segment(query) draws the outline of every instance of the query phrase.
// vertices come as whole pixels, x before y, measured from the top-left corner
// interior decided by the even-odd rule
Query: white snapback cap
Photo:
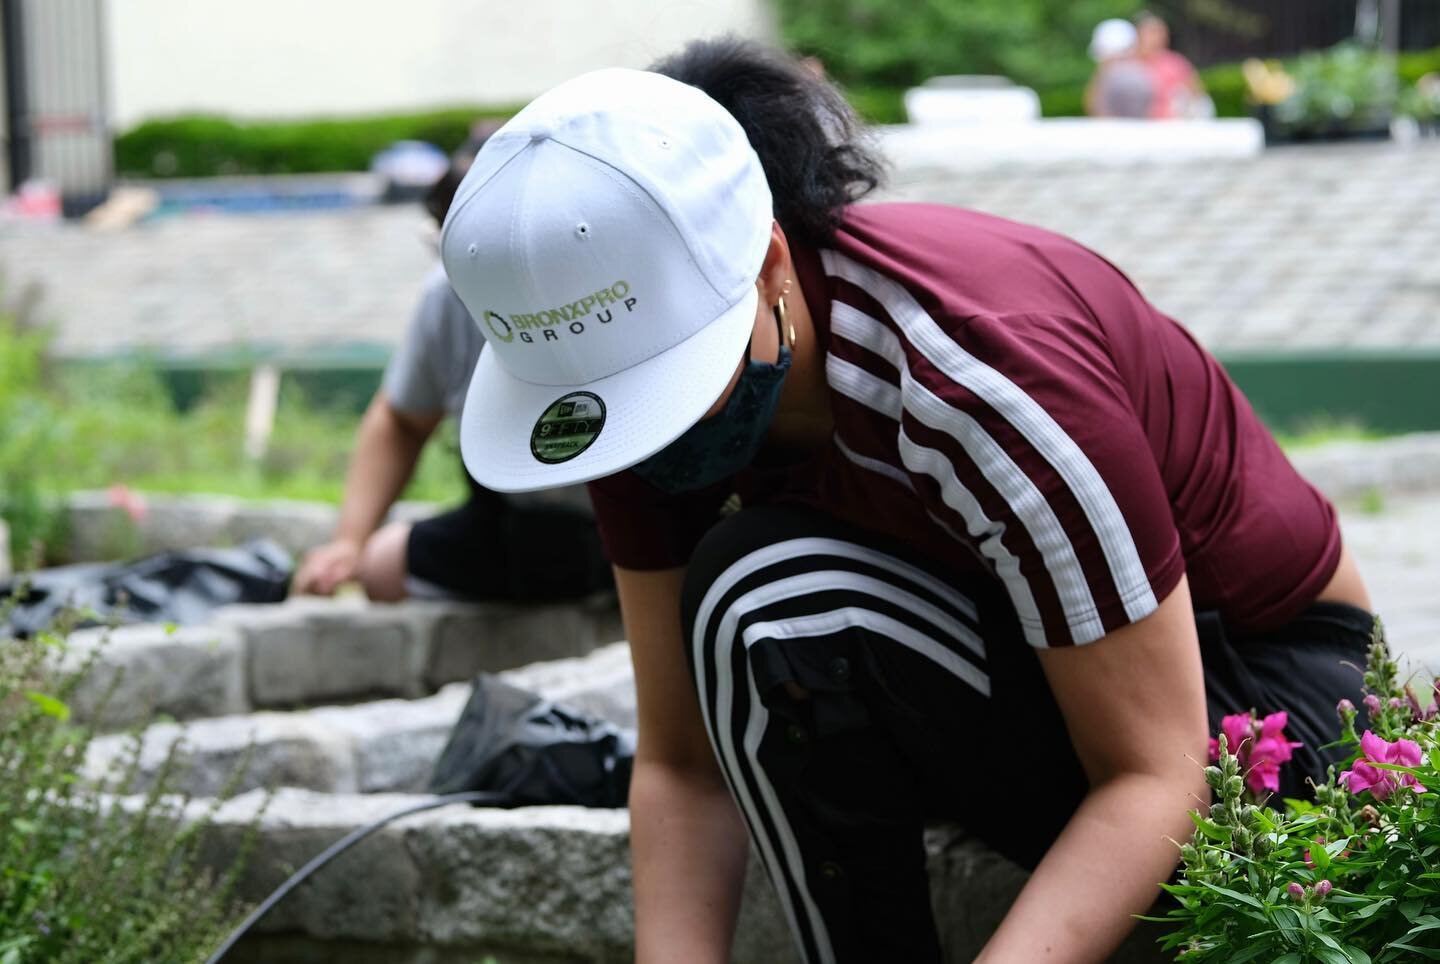
[[[483,486],[502,491],[525,491],[586,481],[622,471],[659,451],[699,420],[726,388],[751,335],[758,304],[757,280],[771,236],[772,201],[761,165],[738,121],[701,90],[652,72],[611,68],[582,75],[538,97],[488,140],[459,188],[443,227],[440,253],[451,284],[486,337],[461,416],[461,448],[468,471]]]

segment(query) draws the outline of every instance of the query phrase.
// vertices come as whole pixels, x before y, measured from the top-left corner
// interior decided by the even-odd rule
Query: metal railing
[[[47,182],[59,190],[66,213],[79,213],[106,198],[113,176],[112,145],[106,110],[103,0],[0,0],[0,60],[3,64],[9,181],[12,188],[32,179]]]
[[[1173,45],[1200,66],[1252,57],[1282,57],[1329,46],[1354,36],[1367,0],[1155,0],[1151,5],[1171,26]],[[1440,46],[1440,0],[1371,0],[1375,16],[1382,22],[1399,22],[1398,38],[1389,38],[1399,50],[1418,50]]]

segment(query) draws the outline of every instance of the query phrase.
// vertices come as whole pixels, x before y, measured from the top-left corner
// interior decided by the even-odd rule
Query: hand
[[[340,584],[355,579],[362,552],[362,544],[350,539],[338,539],[308,552],[293,582],[292,591],[297,594],[332,595]]]

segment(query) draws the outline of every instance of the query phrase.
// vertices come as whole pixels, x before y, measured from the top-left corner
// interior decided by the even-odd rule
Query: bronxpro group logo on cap
[[[563,305],[504,315],[491,309],[484,310],[483,323],[496,340],[509,344],[518,336],[526,345],[560,341],[562,336],[580,336],[586,333],[588,324],[608,325],[615,321],[617,309],[629,314],[634,312],[638,301],[629,282],[622,279]]]
[[[499,313],[486,309],[484,313],[484,321],[492,336],[505,344],[514,340],[514,331],[510,324]]]
[[[531,451],[534,458],[546,464],[561,463],[578,456],[592,444],[603,428],[606,417],[605,405],[599,397],[589,392],[573,392],[555,401],[543,412],[532,430]]]

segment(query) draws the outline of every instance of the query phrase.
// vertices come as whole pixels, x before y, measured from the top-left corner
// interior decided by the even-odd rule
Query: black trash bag
[[[634,752],[634,734],[610,723],[571,710],[482,673],[474,681],[471,696],[435,767],[428,787],[432,793],[445,794],[476,790],[501,793],[507,806],[568,805],[615,808],[625,806]]]
[[[50,626],[62,611],[83,611],[95,617],[78,625],[94,625],[100,622],[171,622],[181,625],[203,624],[217,607],[233,603],[277,603],[285,600],[294,564],[290,555],[272,540],[259,539],[238,548],[172,551],[128,562],[73,565],[42,570],[0,585],[0,602],[23,589],[24,595],[10,614],[8,632],[22,638]]]

